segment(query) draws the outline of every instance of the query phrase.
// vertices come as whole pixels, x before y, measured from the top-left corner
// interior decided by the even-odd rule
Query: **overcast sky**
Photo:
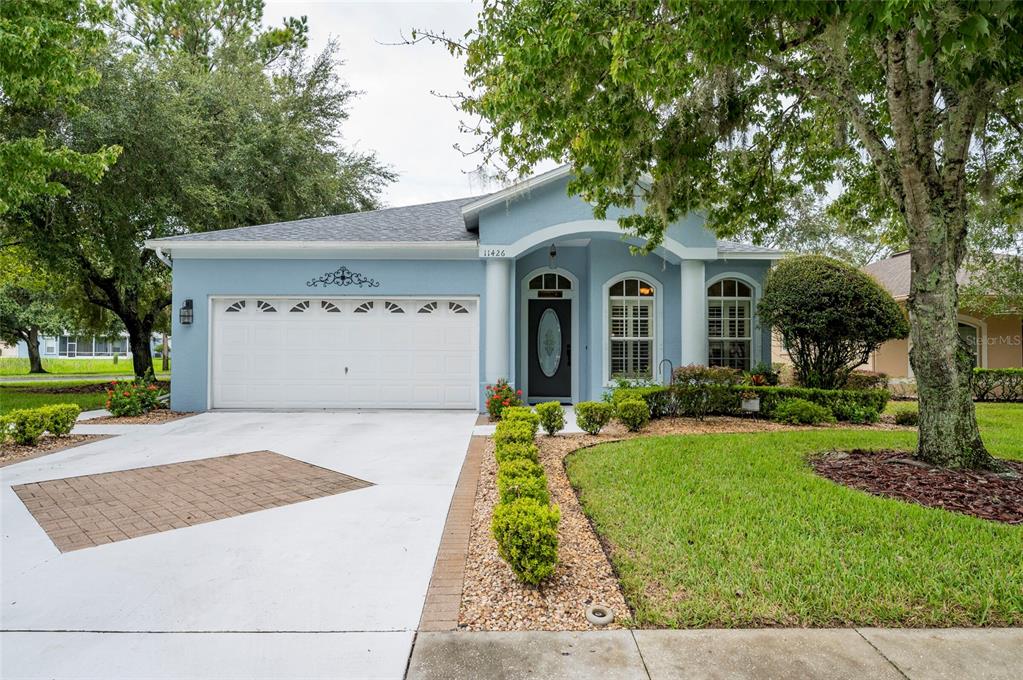
[[[393,46],[385,43],[399,43],[403,32],[407,37],[413,28],[424,28],[461,37],[474,24],[480,4],[462,0],[443,2],[352,2],[345,0],[266,0],[265,22],[278,25],[284,16],[308,16],[311,48],[318,52],[332,35],[338,38],[344,65],[341,72],[351,87],[364,93],[352,104],[351,116],[342,129],[346,146],[376,151],[380,159],[397,171],[399,179],[385,191],[384,202],[393,206],[433,201],[482,193],[498,187],[485,187],[469,173],[479,165],[479,158],[465,157],[452,146],[460,140],[470,147],[472,136],[458,134],[460,115],[449,101],[431,95],[431,91],[450,93],[466,89],[461,61],[438,45]]]

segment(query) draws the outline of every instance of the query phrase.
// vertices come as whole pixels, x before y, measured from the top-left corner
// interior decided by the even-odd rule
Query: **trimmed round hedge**
[[[909,330],[906,315],[887,291],[870,276],[850,265],[828,257],[811,255],[784,259],[768,273],[764,294],[758,306],[758,312],[762,320],[778,330],[793,363],[798,381],[805,387],[835,389],[843,387],[852,369],[868,360],[871,353],[887,340],[907,337]]]

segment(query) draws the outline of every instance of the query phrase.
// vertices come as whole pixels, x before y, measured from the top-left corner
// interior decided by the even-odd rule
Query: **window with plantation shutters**
[[[736,279],[724,279],[709,286],[707,291],[708,347],[708,366],[726,367],[747,370],[751,369],[752,325],[752,312],[753,294],[750,285]]]
[[[609,312],[609,374],[611,378],[650,378],[653,372],[655,328],[654,309],[654,287],[646,281],[636,278],[628,278],[613,284],[609,290],[608,308]]]

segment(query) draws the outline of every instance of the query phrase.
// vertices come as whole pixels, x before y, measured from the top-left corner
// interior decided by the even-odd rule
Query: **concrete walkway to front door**
[[[126,434],[0,468],[0,625],[0,678],[400,678],[404,674],[451,498],[477,414],[472,412],[213,412],[159,425],[124,426]],[[73,505],[95,507],[99,493],[110,517],[54,517]],[[93,544],[111,524],[120,532],[109,543]]]
[[[557,678],[561,680],[707,680],[847,680],[1017,680],[1023,676],[1023,630],[1019,629],[861,629],[656,630],[624,630],[581,632],[469,632],[419,633],[407,676],[408,680],[509,680],[521,678]]]

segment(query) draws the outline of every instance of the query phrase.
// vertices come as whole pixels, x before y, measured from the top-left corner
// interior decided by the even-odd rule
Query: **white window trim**
[[[727,279],[736,279],[750,286],[753,293],[751,301],[751,355],[750,359],[751,369],[759,362],[764,361],[771,364],[771,357],[764,359],[761,352],[762,336],[757,310],[757,306],[762,294],[761,284],[755,279],[745,274],[738,272],[724,272],[716,275],[705,281],[704,297],[705,311],[707,315],[707,327],[705,331],[707,338],[707,345],[704,355],[705,362],[709,366],[709,344],[711,339],[709,335],[709,301],[711,297],[707,291],[714,284]]]
[[[957,322],[971,326],[977,329],[978,339],[980,345],[979,368],[988,368],[988,331],[986,321],[981,319],[960,313],[957,316]]]
[[[579,365],[582,354],[579,350],[579,282],[577,277],[568,270],[546,266],[532,270],[521,279],[520,286],[522,303],[520,312],[519,333],[519,364],[523,370],[518,382],[527,403],[530,398],[528,383],[529,368],[528,363],[528,309],[530,300],[539,299],[537,291],[528,289],[530,281],[538,275],[549,273],[558,274],[568,279],[572,286],[571,290],[562,291],[562,299],[570,300],[571,345],[575,356],[571,366],[571,395],[565,395],[573,404],[579,402]],[[551,400],[550,396],[542,399]]]
[[[654,353],[651,369],[651,379],[656,379],[663,356],[663,317],[664,287],[661,281],[655,278],[648,273],[637,271],[630,271],[617,274],[602,285],[602,344],[603,348],[602,357],[602,383],[605,388],[612,387],[610,372],[610,318],[609,293],[612,286],[625,279],[636,278],[646,281],[654,287]]]

